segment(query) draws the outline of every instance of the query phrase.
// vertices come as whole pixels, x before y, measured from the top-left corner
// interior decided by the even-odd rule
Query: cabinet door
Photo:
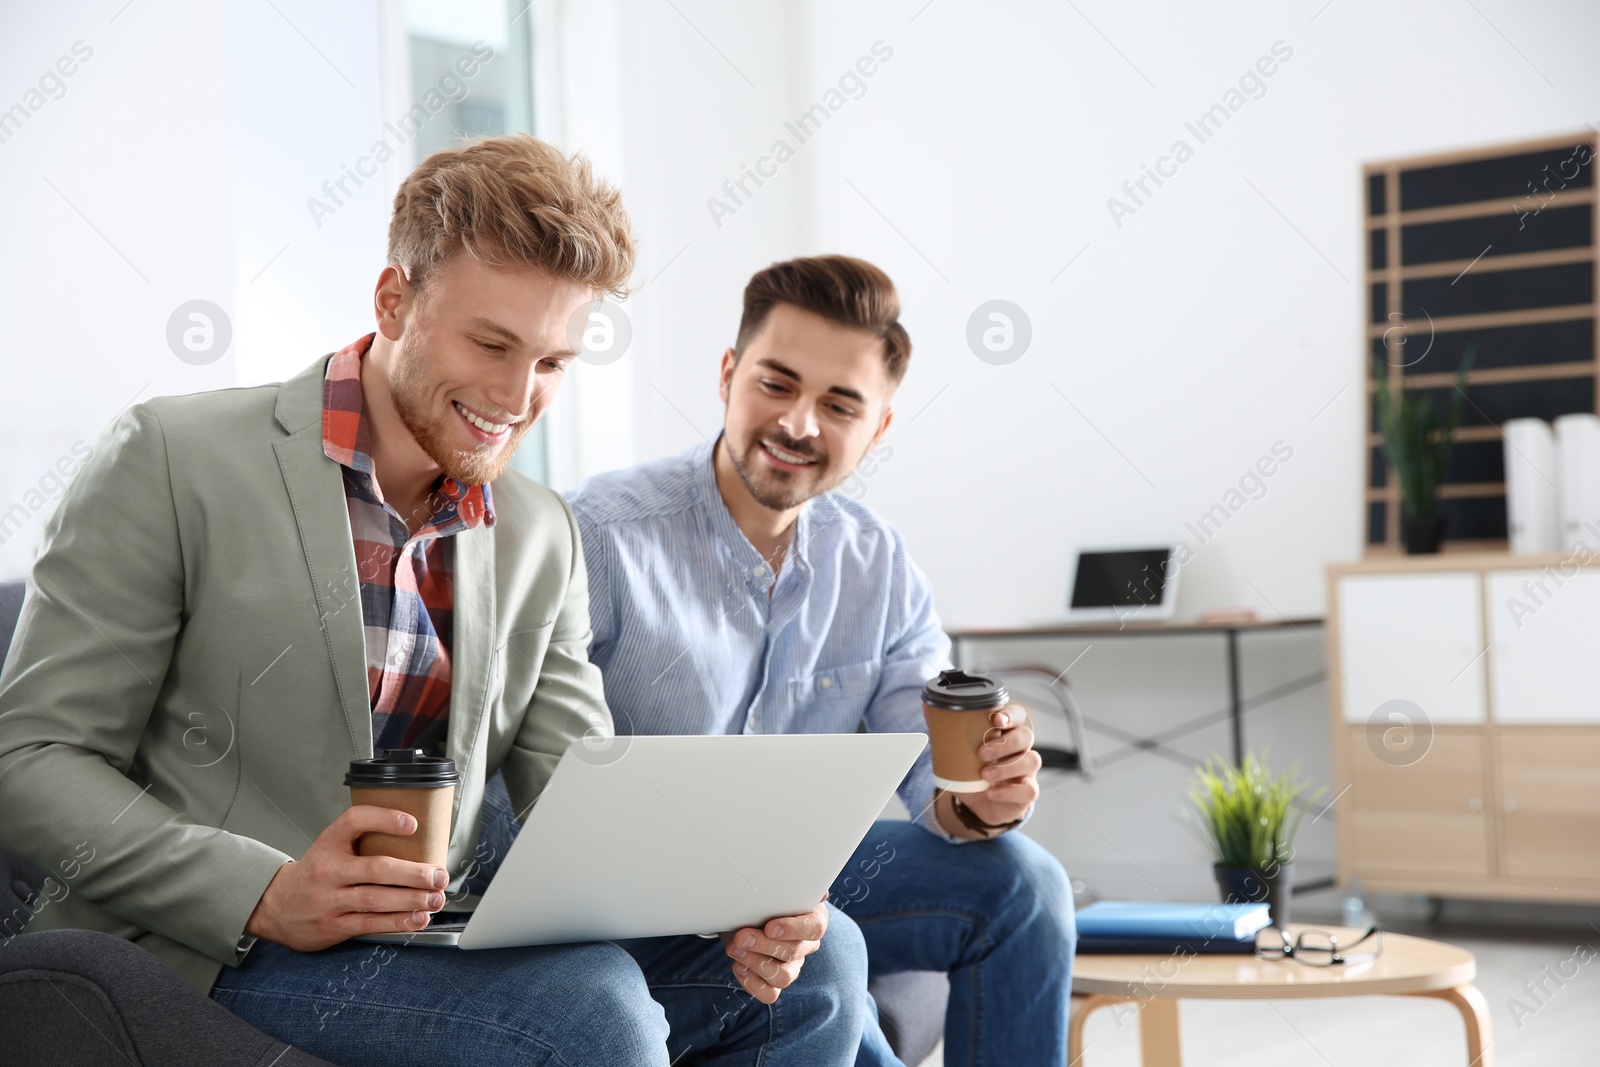
[[[1387,701],[1402,700],[1414,703],[1431,723],[1477,724],[1485,720],[1483,657],[1484,646],[1478,574],[1472,572],[1354,575],[1338,579],[1338,636],[1344,721],[1366,723]]]
[[[1490,840],[1494,831],[1485,814],[1484,740],[1479,730],[1450,728],[1433,735],[1429,749],[1416,761],[1399,766],[1375,753],[1372,738],[1365,728],[1345,728],[1345,765],[1348,776],[1348,793],[1341,802],[1341,818],[1350,824],[1343,845],[1350,851],[1342,867],[1347,873],[1380,881],[1385,877],[1406,880],[1429,875],[1454,875],[1480,881],[1490,876],[1492,867]]]
[[[1530,569],[1496,572],[1489,574],[1489,621],[1493,647],[1490,670],[1494,719],[1501,723],[1600,723],[1600,572],[1587,570],[1565,577]]]
[[[1541,885],[1564,885],[1570,879],[1600,880],[1600,730],[1510,730],[1499,731],[1501,826],[1505,837],[1501,844],[1502,870],[1509,877],[1529,879]]]

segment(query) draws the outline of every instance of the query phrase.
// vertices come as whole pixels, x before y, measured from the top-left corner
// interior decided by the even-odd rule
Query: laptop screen
[[[1071,609],[1156,606],[1161,604],[1165,588],[1169,547],[1108,551],[1087,551],[1080,553],[1070,601]]]

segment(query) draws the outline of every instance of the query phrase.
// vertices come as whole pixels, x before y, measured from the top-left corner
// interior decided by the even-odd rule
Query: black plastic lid
[[[959,670],[945,670],[938,677],[927,682],[922,691],[922,699],[925,704],[955,710],[981,710],[1003,707],[1009,703],[1009,695],[1004,685],[991,677],[967,673]]]
[[[382,751],[377,758],[351,760],[344,785],[371,787],[437,787],[456,784],[460,781],[455,762],[451,759],[428,756],[422,749],[393,749]]]

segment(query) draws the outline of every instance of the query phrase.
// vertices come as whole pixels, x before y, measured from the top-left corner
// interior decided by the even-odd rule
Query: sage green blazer
[[[359,584],[340,466],[323,454],[320,424],[325,357],[286,383],[153,400],[127,410],[100,439],[49,522],[0,683],[0,844],[54,875],[28,929],[90,928],[132,939],[207,994],[223,966],[241,963],[244,925],[280,864],[297,857],[350,803],[343,779],[349,761],[374,751]],[[586,658],[591,636],[579,533],[560,495],[512,471],[492,484],[496,524],[455,534],[452,675],[447,750],[462,774],[453,814],[449,865],[455,890],[475,853],[485,781],[500,769],[519,812],[532,805],[569,743],[590,731],[611,732],[599,671]]]

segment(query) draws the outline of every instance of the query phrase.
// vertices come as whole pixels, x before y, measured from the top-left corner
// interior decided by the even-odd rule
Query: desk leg
[[[1473,984],[1467,984],[1452,989],[1436,991],[1417,995],[1433,997],[1444,1000],[1455,1006],[1462,1016],[1466,1031],[1468,1058],[1468,1067],[1493,1067],[1494,1056],[1491,1019],[1485,997]]]
[[[1083,1038],[1086,1021],[1092,1013],[1104,1007],[1120,1004],[1135,1004],[1139,1022],[1142,1067],[1181,1067],[1178,1007],[1177,999],[1161,998],[1140,999],[1106,994],[1076,994],[1071,997],[1068,1039],[1068,1067],[1084,1067],[1085,1046]]]
[[[1239,661],[1238,633],[1236,629],[1230,628],[1226,630],[1231,738],[1235,766],[1242,768],[1244,760],[1243,713],[1243,703]]]

